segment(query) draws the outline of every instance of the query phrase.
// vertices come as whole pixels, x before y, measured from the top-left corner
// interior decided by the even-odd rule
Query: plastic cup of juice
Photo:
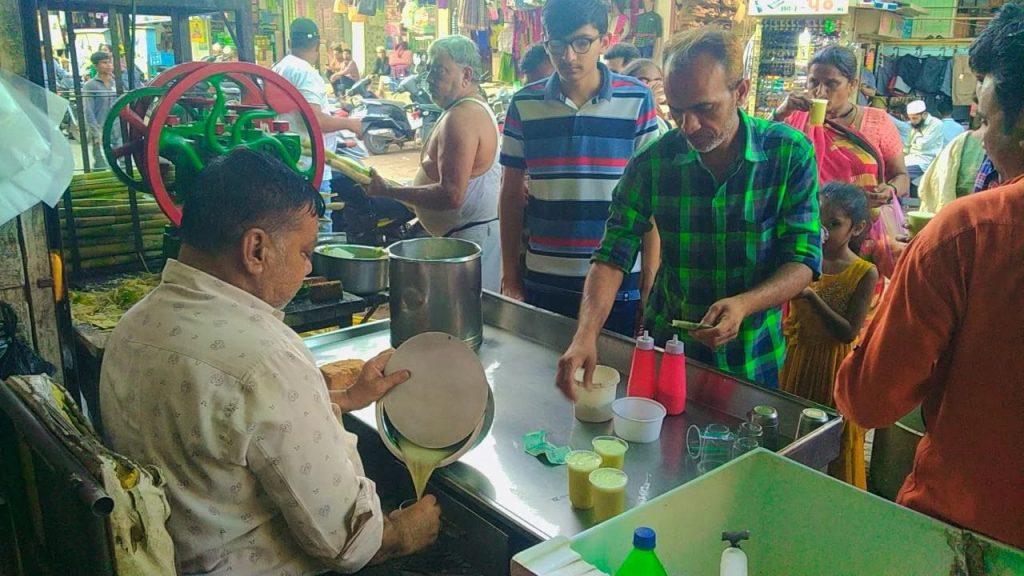
[[[601,466],[601,456],[592,451],[584,450],[577,450],[567,454],[566,461],[568,470],[569,492],[570,501],[573,507],[579,509],[590,509],[593,505],[591,488],[589,478],[590,474]]]
[[[590,473],[589,481],[592,492],[593,510],[593,515],[595,522],[602,522],[619,514],[625,510],[625,495],[628,478],[623,471],[613,468],[600,468]]]
[[[602,467],[607,468],[623,469],[624,459],[625,454],[628,449],[628,443],[620,438],[612,436],[600,436],[593,439],[592,444],[594,451],[602,457]]]
[[[811,99],[811,106],[809,114],[808,124],[814,126],[819,126],[824,124],[828,102],[828,100],[822,99]]]

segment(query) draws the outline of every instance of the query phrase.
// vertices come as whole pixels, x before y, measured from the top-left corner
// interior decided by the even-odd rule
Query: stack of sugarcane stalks
[[[110,266],[116,266],[140,262],[140,255],[137,248],[128,188],[108,170],[74,175],[69,188],[74,235],[72,239],[66,201],[60,205],[61,227],[65,252],[65,262],[76,271],[90,271]],[[149,194],[137,193],[137,208],[142,248],[141,257],[145,259],[158,258],[162,253],[162,237],[164,226],[170,222]],[[78,256],[77,268],[72,257],[72,243],[77,244]]]

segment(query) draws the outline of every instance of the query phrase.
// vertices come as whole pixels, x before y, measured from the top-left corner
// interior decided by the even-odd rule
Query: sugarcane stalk
[[[87,228],[99,226],[108,226],[118,224],[130,224],[132,220],[130,215],[117,215],[113,216],[92,216],[80,218],[75,218],[74,224],[76,232],[83,228]],[[146,219],[164,224],[170,223],[167,218],[158,214],[152,214],[151,217]]]
[[[133,246],[131,237],[127,237],[123,234],[118,235],[97,236],[89,237],[76,237],[79,246],[118,245]],[[143,229],[142,237],[144,242],[162,239],[162,233],[153,229]],[[65,243],[70,242],[69,238],[65,236]],[[130,228],[127,232],[131,232]]]
[[[115,225],[80,228],[77,219],[76,224],[75,231],[77,239],[91,238],[96,237],[119,237],[123,238],[125,234],[131,234],[133,230],[131,223],[113,224]],[[140,220],[140,226],[144,234],[149,234],[149,230],[163,229],[166,225],[170,223],[167,219],[157,219]],[[65,227],[65,239],[67,240],[67,232]]]
[[[92,258],[81,261],[80,270],[92,270],[100,268],[119,265],[139,262],[139,256],[133,253],[121,255]],[[143,254],[144,258],[149,259],[160,257],[162,253],[161,249],[160,250],[147,251]]]
[[[117,188],[128,188],[125,184],[115,178],[105,178],[103,179],[98,179],[73,183],[69,187],[74,191],[89,190],[106,187]]]
[[[370,170],[347,158],[338,155],[330,151],[325,151],[325,163],[333,169],[339,170],[346,176],[358,184],[365,186],[369,184],[371,180],[370,175]],[[305,154],[312,155],[312,149],[305,141],[302,146]]]
[[[134,244],[130,242],[123,242],[117,244],[86,246],[79,246],[79,252],[80,258],[87,259],[125,254],[135,254]],[[153,239],[143,241],[143,250],[154,250],[162,247],[162,237],[157,237]]]
[[[74,209],[107,206],[116,206],[127,205],[129,204],[127,199],[115,198],[74,198],[72,202]],[[151,203],[147,201],[146,203]]]
[[[71,181],[75,182],[93,180],[97,179],[114,177],[112,170],[99,170],[91,172],[74,174]]]
[[[73,210],[76,222],[80,216],[83,218],[93,216],[110,216],[131,215],[131,205],[115,205],[113,206],[79,207],[75,206]],[[140,202],[137,207],[139,215],[161,213],[161,208],[154,202]],[[62,206],[59,214],[64,218],[65,214]]]

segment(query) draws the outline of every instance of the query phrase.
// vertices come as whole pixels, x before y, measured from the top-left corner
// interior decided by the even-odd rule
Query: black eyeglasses
[[[586,54],[590,50],[592,46],[599,38],[595,37],[580,36],[571,38],[568,42],[561,40],[548,40],[543,43],[549,52],[556,55],[560,55],[564,54],[566,49],[570,47],[577,54]]]

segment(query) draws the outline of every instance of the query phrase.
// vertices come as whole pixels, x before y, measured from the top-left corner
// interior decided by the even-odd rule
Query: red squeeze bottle
[[[672,340],[668,341],[665,346],[658,378],[656,397],[655,399],[665,407],[668,415],[679,415],[685,411],[686,403],[686,362],[684,352],[684,343],[678,340],[678,336],[674,335]]]
[[[654,349],[654,339],[649,336],[648,332],[644,331],[642,336],[636,337],[636,346],[633,354],[627,390],[627,395],[653,399],[655,395],[656,380],[655,371],[656,356]]]

